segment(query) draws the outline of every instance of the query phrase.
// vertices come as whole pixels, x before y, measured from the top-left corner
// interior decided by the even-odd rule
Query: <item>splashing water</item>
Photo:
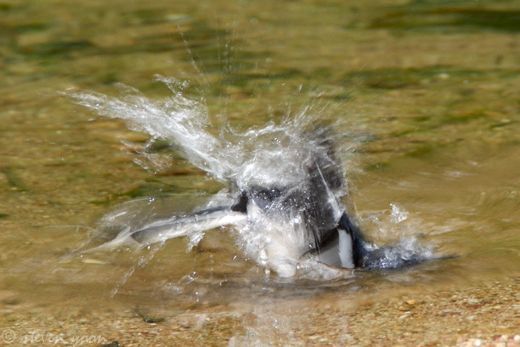
[[[124,228],[114,239],[94,249],[111,249],[122,244],[144,246],[178,237],[189,237],[188,249],[197,245],[206,231],[229,224],[236,235],[236,243],[248,257],[267,269],[272,269],[284,278],[298,274],[304,277],[326,279],[350,276],[352,271],[330,267],[309,256],[317,246],[324,231],[334,229],[345,210],[338,201],[347,194],[343,168],[331,146],[341,137],[323,128],[311,128],[314,119],[306,108],[297,115],[278,124],[272,123],[240,133],[226,128],[219,136],[211,135],[208,110],[203,100],[189,99],[182,94],[188,83],[160,76],[158,80],[164,83],[172,92],[172,96],[162,100],[151,100],[133,88],[122,86],[123,96],[116,98],[93,92],[67,92],[80,104],[94,110],[101,115],[125,120],[131,129],[147,132],[151,137],[150,141],[162,139],[177,147],[191,163],[215,179],[229,184],[229,188],[217,194],[197,213],[144,223],[134,223],[135,212],[124,207],[106,216],[101,223],[105,225],[123,224]],[[381,267],[386,268],[406,258],[417,258],[420,252],[427,258],[432,253],[415,243],[403,242],[399,245],[380,252]],[[232,207],[241,192],[253,192],[255,204],[247,204],[247,215]],[[341,149],[349,151],[354,147],[355,141]],[[377,249],[372,245],[367,245],[371,249]]]
[[[190,162],[216,179],[222,181],[234,181],[240,189],[252,185],[288,184],[305,179],[302,164],[312,152],[322,150],[301,136],[301,131],[315,119],[304,110],[296,117],[286,120],[278,125],[271,123],[262,128],[249,130],[241,134],[229,130],[218,138],[209,133],[208,109],[202,100],[188,99],[183,94],[184,89],[188,87],[188,83],[158,75],[157,80],[162,82],[174,93],[171,97],[158,101],[147,98],[134,88],[119,84],[125,95],[120,98],[112,98],[95,92],[83,93],[70,92],[66,93],[71,96],[80,104],[96,111],[103,116],[125,120],[131,129],[146,132],[151,136],[151,141],[158,139],[165,139],[178,147]],[[235,137],[234,142],[229,141],[229,137]]]
[[[400,223],[404,221],[408,218],[408,212],[398,205],[393,203],[390,204],[391,210],[391,219],[392,223]]]

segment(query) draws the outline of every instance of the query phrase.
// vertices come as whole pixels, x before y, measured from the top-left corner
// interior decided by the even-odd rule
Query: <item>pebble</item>
[[[480,304],[480,300],[473,298],[469,298],[465,301],[469,304],[472,305],[476,305]]]
[[[106,344],[102,344],[101,347],[119,347],[120,345],[118,341],[113,341],[111,342]]]
[[[6,305],[15,305],[19,303],[20,301],[18,298],[16,293],[12,291],[4,290],[0,290],[0,302]]]
[[[411,314],[411,312],[406,312],[398,318],[401,320],[408,318]]]
[[[82,259],[82,263],[89,264],[104,265],[108,264],[107,262],[91,258],[84,258],[86,259]]]
[[[188,321],[186,320],[182,320],[184,321],[179,322],[179,326],[183,328],[187,329],[191,328],[192,324]]]

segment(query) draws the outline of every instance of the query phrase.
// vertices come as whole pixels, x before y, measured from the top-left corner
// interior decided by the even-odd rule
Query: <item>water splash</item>
[[[264,126],[239,132],[225,126],[219,135],[212,134],[208,111],[203,98],[188,98],[183,94],[188,85],[185,81],[158,76],[157,80],[165,84],[173,94],[162,100],[149,99],[134,88],[120,85],[121,97],[109,97],[100,93],[68,91],[68,95],[84,106],[94,110],[101,115],[126,121],[131,129],[147,132],[151,137],[150,141],[164,140],[179,149],[191,163],[215,179],[229,183],[229,187],[210,199],[201,210],[213,212],[171,217],[159,220],[134,223],[140,212],[124,208],[107,215],[101,223],[105,226],[122,225],[116,237],[93,250],[112,249],[121,245],[144,246],[178,237],[189,237],[188,250],[198,244],[207,230],[228,225],[235,235],[237,245],[248,257],[267,269],[272,269],[283,277],[299,276],[316,279],[327,279],[351,276],[350,271],[331,268],[312,258],[301,257],[317,247],[322,232],[334,229],[344,210],[340,202],[346,193],[345,172],[332,146],[347,136],[332,132],[326,127],[315,127],[317,120],[308,107],[278,123],[271,122]],[[414,244],[405,244],[380,252],[383,268],[423,251]],[[247,205],[247,215],[218,207],[231,205],[238,192],[255,192],[256,204]],[[406,213],[392,204],[392,217],[396,223],[406,220]],[[344,148],[343,154],[352,152],[357,143],[351,140]],[[378,247],[366,245],[373,250]]]
[[[278,124],[269,123],[263,127],[249,130],[240,134],[229,127],[224,127],[222,133],[218,136],[211,134],[208,111],[203,98],[186,98],[183,93],[188,86],[187,82],[161,76],[156,76],[157,80],[165,84],[172,91],[172,96],[161,100],[151,100],[134,88],[121,84],[117,85],[123,94],[119,97],[111,97],[95,92],[79,92],[69,91],[65,94],[70,96],[79,104],[94,110],[100,115],[125,120],[131,129],[146,132],[151,136],[150,142],[160,138],[166,140],[179,149],[190,162],[216,179],[222,181],[233,181],[241,188],[256,185],[288,184],[300,181],[306,176],[303,164],[314,152],[325,150],[314,141],[302,136],[302,131],[317,118],[309,114],[309,107],[305,108],[293,117],[287,118]]]
[[[162,100],[153,100],[146,97],[137,90],[128,86],[120,84],[118,86],[124,94],[118,98],[111,98],[105,95],[93,92],[68,92],[67,94],[73,98],[80,104],[94,110],[103,116],[125,120],[131,129],[145,132],[149,134],[153,140],[160,138],[165,139],[176,145],[191,163],[210,174],[218,180],[227,180],[236,168],[230,159],[237,154],[234,149],[230,147],[208,132],[208,110],[203,100],[189,99],[183,96],[183,90],[188,86],[187,82],[182,82],[174,79],[157,76],[158,80],[164,83],[172,91],[172,96]]]
[[[400,223],[408,219],[408,212],[403,208],[397,204],[393,203],[390,204],[391,210],[391,221],[396,224]]]

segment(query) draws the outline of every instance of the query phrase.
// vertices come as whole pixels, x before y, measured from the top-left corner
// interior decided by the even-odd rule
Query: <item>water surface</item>
[[[3,301],[5,327],[24,320],[31,310],[41,309],[44,314],[69,309],[89,312],[101,307],[116,307],[112,317],[137,307],[163,308],[165,318],[194,309],[204,313],[221,304],[226,312],[249,311],[264,319],[255,330],[261,342],[276,338],[261,328],[274,326],[261,307],[266,301],[287,304],[295,300],[308,309],[319,303],[353,305],[368,295],[387,297],[404,290],[418,296],[427,289],[462,288],[518,277],[520,266],[520,178],[520,121],[520,4],[516,1],[465,1],[447,2],[417,1],[317,2],[309,1],[223,2],[117,1],[0,1],[0,289],[20,302]],[[190,81],[186,94],[205,99],[217,134],[226,123],[241,130],[292,114],[309,105],[321,118],[342,120],[340,132],[356,133],[356,152],[344,158],[347,165],[351,204],[368,236],[381,243],[413,235],[455,258],[396,273],[358,273],[353,279],[331,282],[283,281],[243,257],[225,232],[211,233],[192,253],[186,253],[186,240],[173,240],[164,247],[136,253],[123,249],[113,253],[69,257],[70,253],[90,239],[100,217],[132,199],[141,199],[137,207],[164,213],[188,210],[222,188],[172,150],[158,144],[153,148],[143,149],[147,135],[128,130],[122,122],[99,117],[59,94],[70,87],[117,95],[117,81],[133,86],[151,98],[165,97],[170,92],[153,78],[157,74]],[[284,336],[293,330],[298,313],[285,317]],[[239,328],[229,336],[242,336]]]

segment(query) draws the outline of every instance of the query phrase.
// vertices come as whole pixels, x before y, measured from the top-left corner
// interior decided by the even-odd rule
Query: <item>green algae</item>
[[[276,83],[277,80],[286,80],[301,76],[303,75],[302,71],[295,69],[286,69],[281,71],[259,72],[250,72],[246,71],[242,72],[240,71],[234,72],[227,74],[222,78],[221,83],[225,85],[232,85],[238,87],[247,87],[252,85],[250,84],[260,81],[267,81],[269,85],[269,83]],[[259,86],[258,82],[255,86]]]
[[[379,69],[352,71],[345,74],[342,79],[342,83],[348,86],[357,87],[365,87],[375,89],[398,89],[425,86],[426,84],[439,83],[446,83],[447,78],[452,85],[456,80],[483,78],[493,75],[504,76],[517,76],[518,71],[490,70],[478,70],[464,69],[448,66],[436,65],[434,66],[411,68],[379,68]]]
[[[7,3],[0,3],[0,11],[5,12],[7,12],[13,9],[15,7],[11,4]]]
[[[26,184],[25,183],[18,174],[16,169],[12,167],[8,166],[3,166],[5,167],[0,167],[0,173],[4,174],[7,179],[8,185],[13,189],[17,191],[24,192],[28,191],[29,190]]]
[[[85,54],[87,52],[91,52],[96,49],[93,44],[87,40],[77,40],[63,41],[54,41],[20,47],[18,51],[33,60],[38,60],[47,64],[54,64],[59,61],[64,60],[73,56],[77,56]]]
[[[514,9],[492,9],[480,7],[451,7],[453,6],[439,7],[436,6],[432,8],[426,7],[413,8],[412,7],[397,11],[392,11],[380,17],[373,20],[369,27],[373,29],[379,29],[383,28],[393,30],[411,31],[420,32],[441,32],[450,33],[485,30],[513,33],[520,32],[520,10]]]
[[[406,153],[406,156],[417,158],[426,158],[432,156],[436,150],[438,150],[439,145],[435,143],[428,143],[426,144],[422,144],[417,146],[411,150]]]

